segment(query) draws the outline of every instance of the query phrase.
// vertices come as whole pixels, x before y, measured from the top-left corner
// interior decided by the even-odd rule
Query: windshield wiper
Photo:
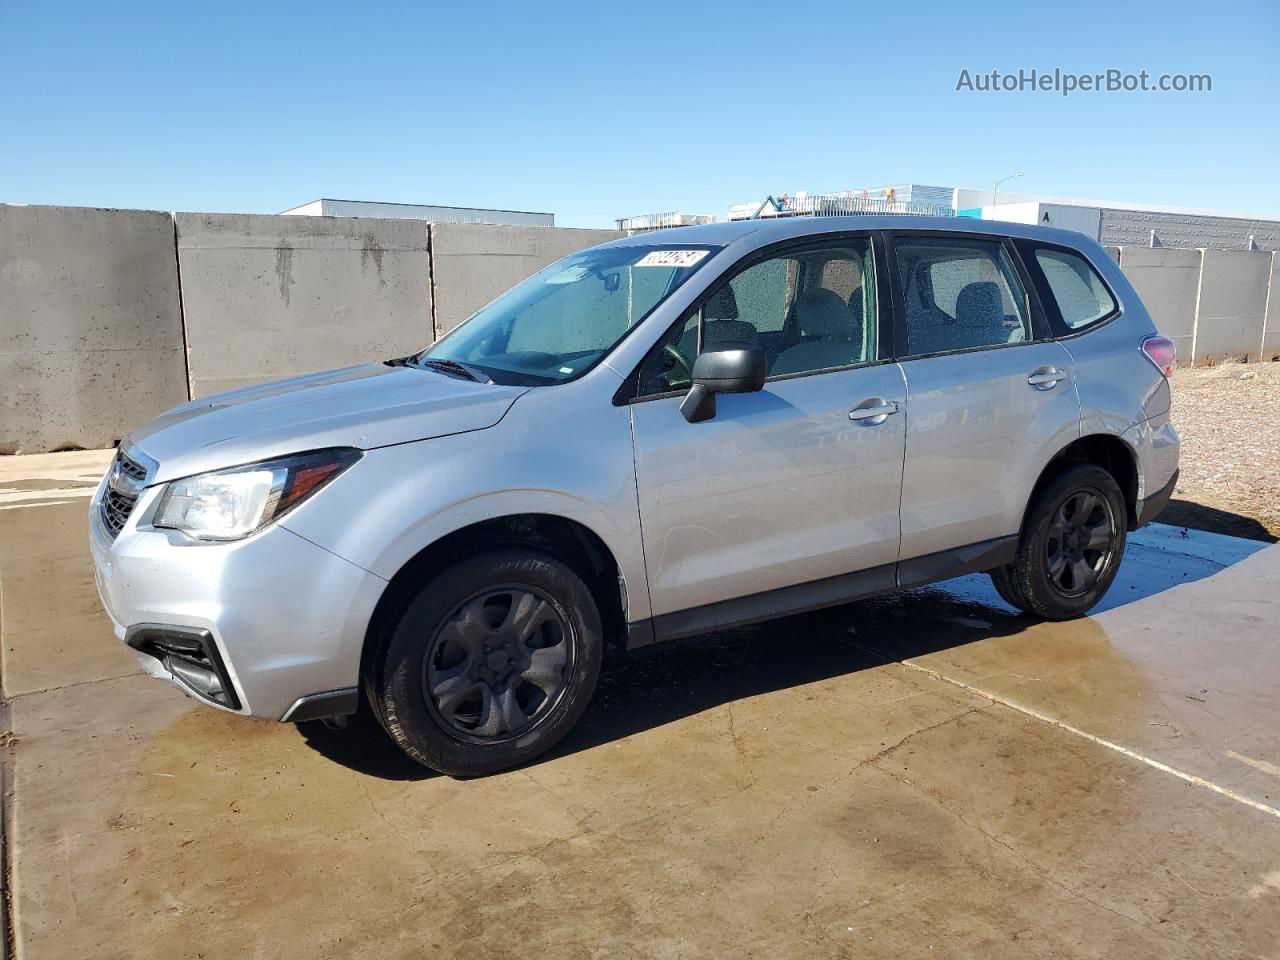
[[[433,358],[425,358],[419,361],[421,365],[426,366],[476,382],[490,384],[494,382],[491,378],[474,368],[453,360]]]

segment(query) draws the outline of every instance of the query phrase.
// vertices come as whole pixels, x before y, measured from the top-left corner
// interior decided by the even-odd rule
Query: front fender
[[[489,429],[375,450],[282,521],[290,530],[388,581],[424,548],[453,532],[482,521],[522,513],[550,514],[575,521],[593,531],[613,554],[626,585],[631,620],[650,616],[649,598],[642,551],[628,408],[605,403],[573,403],[568,385],[525,395],[501,423]]]

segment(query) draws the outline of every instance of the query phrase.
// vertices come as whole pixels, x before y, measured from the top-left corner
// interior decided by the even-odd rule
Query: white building
[[[954,188],[952,207],[958,216],[1047,225],[1082,232],[1110,246],[1157,246],[1197,248],[1280,250],[1280,218],[1241,212],[1112,201],[1101,201],[1000,191]]]
[[[908,183],[827,193],[798,192],[779,196],[780,208],[756,201],[731,205],[728,216],[730,220],[761,216],[899,213],[968,217],[1048,225],[1081,232],[1109,246],[1158,246],[1200,248],[1280,250],[1280,217],[1237,212],[1112,201],[1102,201],[1014,192]]]
[[[344,200],[323,198],[280,212],[285,215],[385,218],[417,219],[437,223],[464,223],[554,226],[554,214],[535,212],[432,205]]]

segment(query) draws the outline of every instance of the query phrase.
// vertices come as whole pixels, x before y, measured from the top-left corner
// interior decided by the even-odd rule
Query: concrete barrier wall
[[[0,205],[0,453],[107,446],[158,412],[187,399],[264,380],[401,355],[429,343],[515,283],[564,255],[622,236],[618,231],[464,224],[427,225],[424,221],[182,213]],[[1280,253],[1128,247],[1110,249],[1185,362],[1210,363],[1229,358],[1280,358]]]
[[[621,231],[560,228],[466,224],[435,224],[430,227],[437,336],[443,335],[484,305],[523,279],[564,256],[624,236]]]
[[[1207,249],[1203,251],[1199,288],[1193,358],[1195,364],[1212,363],[1230,359],[1257,360],[1261,349],[1267,302],[1267,295],[1273,259],[1272,253]]]
[[[433,340],[427,224],[414,220],[179,213],[175,215],[192,399],[266,380],[399,356],[420,349]]]
[[[1200,276],[1201,254],[1200,250],[1140,247],[1123,247],[1119,259],[1121,268],[1138,293],[1160,332],[1175,341],[1179,363],[1184,365],[1191,364],[1196,323],[1196,307]]]
[[[0,205],[0,453],[40,452],[75,447],[94,448],[111,446],[135,425],[186,399],[187,392],[172,219],[166,212]]]
[[[1264,361],[1280,361],[1280,253],[1274,254],[1268,287],[1268,298],[1260,357]]]

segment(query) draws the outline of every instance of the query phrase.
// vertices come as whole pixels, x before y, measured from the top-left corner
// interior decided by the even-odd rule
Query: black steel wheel
[[[429,705],[439,722],[461,736],[488,743],[521,735],[549,716],[566,690],[572,665],[573,629],[567,614],[545,592],[526,585],[504,585],[481,592],[463,602],[439,627],[423,661],[423,689]]]
[[[439,572],[407,595],[398,616],[388,617],[364,675],[365,694],[382,726],[409,756],[426,766],[452,775],[475,776],[519,765],[550,749],[569,731],[585,709],[596,684],[603,650],[602,626],[594,598],[578,573],[552,556],[531,549],[513,548],[477,554]]]
[[[1128,515],[1122,492],[1110,473],[1092,464],[1072,464],[1045,485],[1029,508],[1014,562],[991,573],[998,592],[1008,603],[1028,613],[1056,621],[1082,616],[1104,596],[1116,576],[1125,547]]]
[[[1045,543],[1045,562],[1050,583],[1065,597],[1077,597],[1092,589],[1111,561],[1119,533],[1114,511],[1105,496],[1086,488],[1070,493],[1057,508],[1048,527]]]

